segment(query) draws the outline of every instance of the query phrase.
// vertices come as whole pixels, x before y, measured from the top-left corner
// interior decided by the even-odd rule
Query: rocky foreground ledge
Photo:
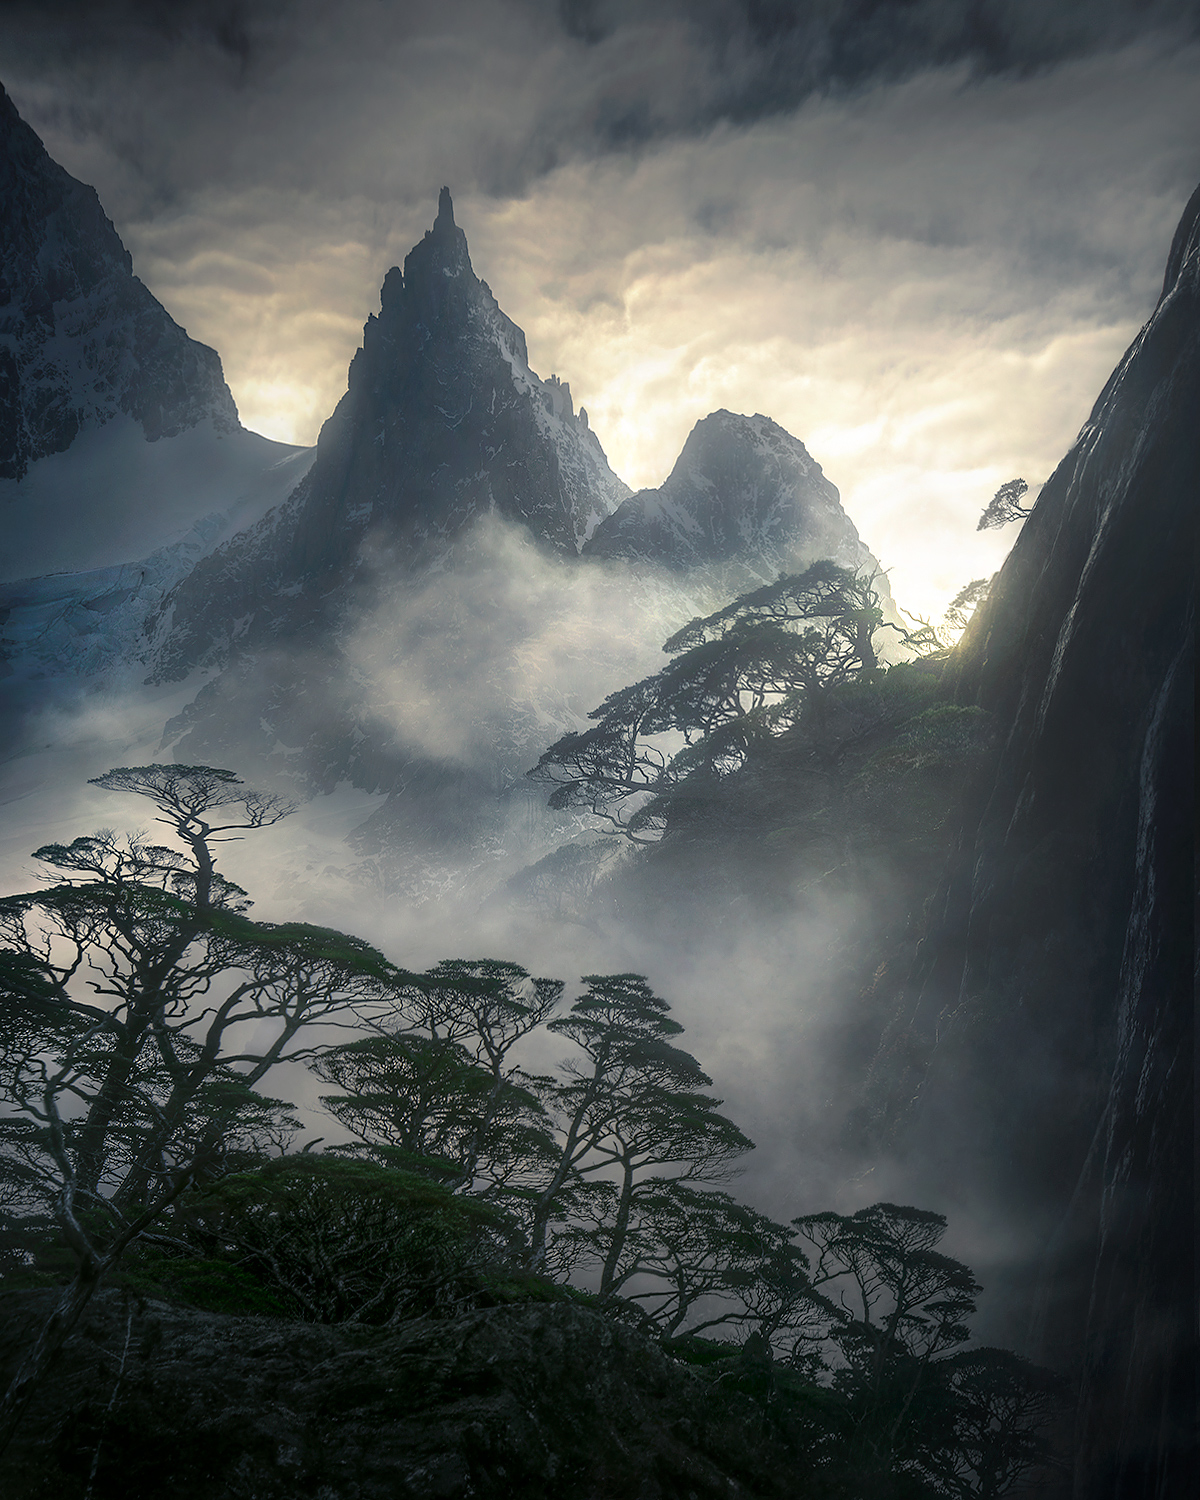
[[[89,1500],[240,1500],[466,1500],[696,1500],[799,1496],[805,1487],[792,1458],[766,1429],[761,1406],[725,1379],[675,1362],[653,1343],[579,1305],[564,1303],[503,1306],[440,1321],[422,1320],[391,1330],[307,1325],[261,1317],[228,1317],[109,1292],[98,1295],[49,1377],[5,1463],[5,1500],[73,1500],[90,1492]],[[38,1290],[0,1295],[0,1361],[5,1381],[51,1305],[54,1292]]]

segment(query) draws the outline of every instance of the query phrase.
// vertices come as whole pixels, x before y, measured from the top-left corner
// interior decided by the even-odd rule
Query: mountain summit
[[[364,558],[376,572],[393,573],[434,561],[479,517],[492,514],[519,525],[551,552],[573,558],[592,531],[630,492],[610,467],[584,412],[575,413],[568,385],[553,376],[545,382],[530,369],[524,333],[502,312],[488,285],[474,274],[464,232],[456,225],[450,191],[442,188],[436,221],[399,267],[390,268],[382,284],[380,311],[365,324],[362,345],[349,366],[347,392],[321,431],[313,467],[287,503],[254,530],[233,538],[186,579],[170,602],[170,630],[160,670],[180,676],[196,664],[223,660],[231,640],[230,622],[238,621],[239,649],[311,629],[314,608],[329,620],[350,590],[364,587]]]
[[[818,558],[831,558],[846,567],[877,566],[842,507],[838,491],[800,441],[761,413],[748,417],[720,409],[696,423],[670,475],[659,489],[644,489],[626,500],[596,530],[584,550],[588,556],[650,560],[676,569],[738,561],[775,571],[792,571]]]
[[[350,366],[347,393],[323,431],[297,533],[298,563],[307,570],[319,554],[344,556],[372,531],[378,540],[420,548],[456,533],[476,516],[493,512],[527,527],[536,538],[557,551],[574,555],[598,523],[630,492],[611,470],[585,415],[575,415],[568,388],[554,377],[543,382],[530,368],[524,333],[501,311],[490,289],[473,271],[465,235],[455,222],[450,191],[442,188],[435,223],[405,259],[403,271],[394,266],[384,278],[379,315],[368,318],[361,348]]]
[[[239,429],[238,415],[215,351],[190,339],[133,273],[131,258],[94,191],[56,164],[0,87],[0,395],[0,478],[20,480],[36,460],[66,450],[83,430],[103,426],[121,415],[138,422],[147,440],[175,435],[209,418],[222,432]]]

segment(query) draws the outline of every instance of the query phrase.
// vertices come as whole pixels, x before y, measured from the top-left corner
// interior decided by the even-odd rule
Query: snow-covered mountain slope
[[[132,272],[132,261],[94,192],[56,164],[0,88],[0,388],[0,477],[20,480],[38,459],[67,450],[80,434],[106,425],[120,414],[136,423],[147,442],[174,435],[205,422],[229,434],[239,429],[238,415],[215,351],[188,338]]]
[[[529,367],[525,339],[472,270],[465,234],[455,225],[449,191],[443,190],[434,227],[382,284],[380,314],[367,319],[362,347],[350,365],[347,393],[322,429],[312,470],[287,505],[257,528],[230,541],[196,569],[173,596],[159,671],[165,678],[228,656],[234,620],[241,648],[327,633],[370,574],[391,574],[440,559],[473,521],[490,514],[523,526],[541,546],[572,558],[593,529],[630,491],[612,471],[584,413],[575,414],[567,385],[541,380]]]
[[[0,584],[56,573],[78,573],[133,562],[184,540],[198,523],[211,534],[219,516],[221,540],[251,524],[290,493],[308,468],[314,450],[278,443],[241,428],[223,431],[210,417],[176,435],[147,444],[139,424],[119,413],[103,426],[82,431],[65,452],[51,454],[31,464],[22,480],[0,480],[0,521],[5,533],[0,553]]]
[[[34,466],[25,482],[38,498],[43,525],[5,553],[6,565],[47,566],[57,570],[0,581],[0,704],[10,717],[90,681],[109,688],[141,680],[152,660],[153,625],[168,595],[205,555],[285,499],[311,466],[313,450],[275,443],[246,431],[218,435],[208,423],[149,447],[130,424],[115,421],[100,432],[80,437],[66,454],[51,456]]]
[[[189,339],[132,273],[131,259],[93,191],[58,167],[0,89],[0,699],[6,744],[17,738],[23,711],[69,695],[82,683],[113,685],[146,673],[146,621],[201,557],[286,498],[311,464],[312,451],[278,443],[242,429],[215,352]]]

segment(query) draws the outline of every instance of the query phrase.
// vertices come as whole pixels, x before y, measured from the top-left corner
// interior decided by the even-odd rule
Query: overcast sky
[[[0,11],[0,79],[58,161],[98,190],[144,281],[191,334],[218,349],[245,424],[274,437],[309,443],[335,403],[384,274],[432,222],[439,185],[450,185],[477,271],[528,335],[533,367],[569,380],[619,473],[634,487],[662,481],[694,421],[717,407],[769,414],[808,444],[909,608],[935,613],[961,584],[998,566],[1013,534],[975,534],[977,513],[999,483],[1020,474],[1036,487],[1066,450],[1110,370],[1154,304],[1174,223],[1200,172],[1200,21],[1186,0],[513,0],[246,0],[242,3],[9,1]]]

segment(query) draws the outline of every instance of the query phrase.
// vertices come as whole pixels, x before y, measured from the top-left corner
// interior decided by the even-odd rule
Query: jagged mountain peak
[[[402,273],[398,267],[391,268],[385,278],[381,294],[381,314],[386,316],[404,294],[415,296],[423,290],[436,296],[440,280],[449,280],[465,275],[490,296],[486,285],[477,281],[472,265],[465,233],[455,222],[452,199],[448,187],[443,187],[440,192],[437,214],[432,227],[406,256]]]
[[[87,290],[117,265],[132,275],[132,259],[103,210],[95,190],[73,178],[48,155],[39,137],[21,117],[7,92],[0,86],[0,190],[6,210],[0,218],[0,249],[6,265],[16,256],[37,264],[57,259],[72,279],[53,289],[62,292]],[[58,246],[52,248],[39,231],[53,215],[64,213],[68,232]],[[45,305],[35,308],[37,315],[45,316],[49,310]]]
[[[669,476],[659,488],[642,490],[628,499],[600,524],[584,549],[587,556],[648,561],[677,569],[734,564],[768,576],[797,568],[820,557],[829,557],[845,566],[880,568],[842,507],[839,494],[800,440],[762,413],[748,416],[721,409],[696,422]],[[881,578],[880,591],[891,604],[885,578]]]
[[[361,346],[350,363],[346,393],[321,431],[313,467],[286,505],[256,529],[232,539],[180,586],[169,607],[171,623],[159,670],[175,676],[196,663],[226,660],[233,637],[230,622],[239,621],[238,650],[312,626],[314,600],[319,599],[322,620],[362,582],[364,557],[377,576],[392,576],[441,557],[480,517],[494,515],[524,527],[541,546],[570,558],[630,491],[612,471],[584,413],[576,414],[568,386],[553,376],[544,381],[530,368],[525,335],[502,311],[489,287],[473,272],[465,233],[456,223],[449,191],[443,188],[434,225],[383,281],[379,313],[367,318]]]
[[[481,513],[496,512],[527,527],[538,540],[560,551],[575,553],[596,524],[630,492],[612,472],[585,417],[576,416],[567,389],[553,377],[545,382],[531,369],[524,333],[507,317],[472,266],[465,232],[456,224],[449,190],[443,188],[434,225],[383,281],[379,314],[368,319],[361,348],[350,366],[347,394],[321,436],[305,524],[324,528],[335,552],[356,549],[367,532],[408,549],[440,544]]]
[[[95,193],[52,160],[36,133],[23,121],[7,93],[0,89],[0,420],[0,478],[20,480],[40,458],[65,451],[82,431],[97,429],[122,416],[139,423],[147,440],[175,435],[208,420],[221,432],[241,428],[216,352],[190,339],[133,273],[132,260]]]

